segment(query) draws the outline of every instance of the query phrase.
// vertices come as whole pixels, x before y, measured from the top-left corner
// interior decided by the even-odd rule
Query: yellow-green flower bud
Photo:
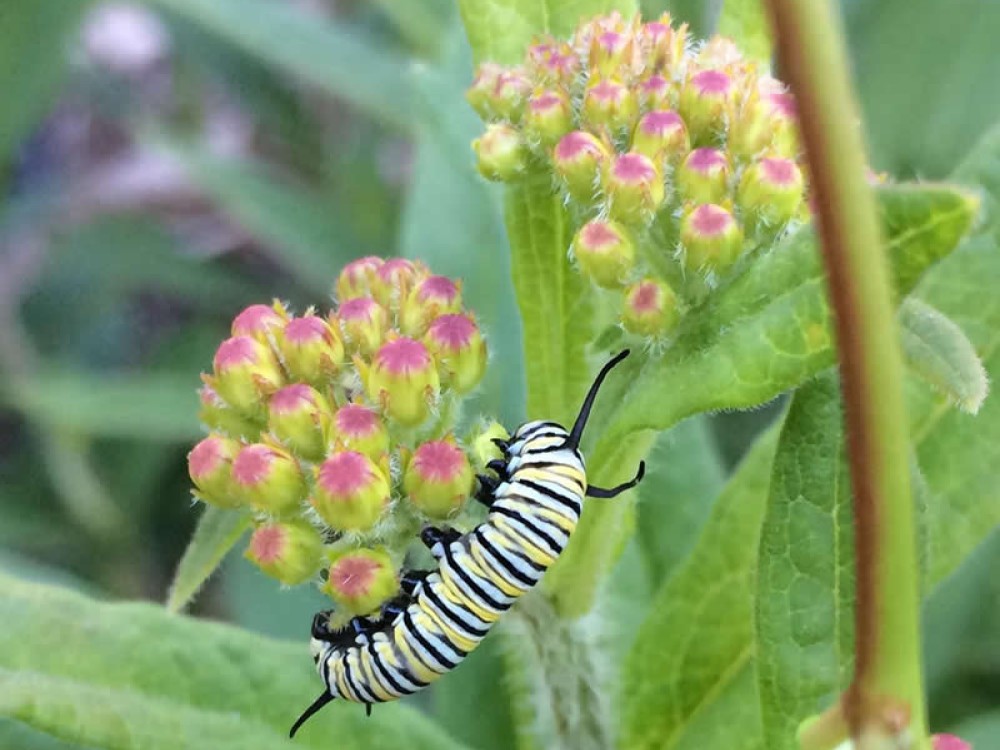
[[[320,460],[325,452],[325,433],[329,428],[331,409],[322,395],[312,387],[304,383],[297,383],[285,387],[273,394],[269,403],[269,428],[271,433],[294,452],[311,461]]]
[[[534,77],[545,84],[551,86],[557,86],[568,91],[576,79],[580,70],[580,60],[571,47],[565,43],[559,44],[553,41],[540,43],[529,47],[528,57]]]
[[[418,284],[407,297],[400,314],[400,329],[407,336],[415,337],[423,335],[432,321],[441,315],[460,311],[462,305],[460,284],[444,276],[429,276]]]
[[[672,28],[672,20],[669,13],[664,13],[657,21],[647,22],[641,29],[642,46],[645,53],[647,68],[667,77],[673,77],[680,69],[685,56],[688,32],[688,24],[683,24],[676,29]]]
[[[506,119],[513,123],[519,122],[523,113],[526,101],[531,92],[532,85],[530,80],[520,69],[506,69],[499,74],[495,83],[491,100],[491,108],[496,116]]]
[[[528,163],[529,153],[524,137],[518,129],[505,123],[491,123],[481,137],[474,140],[472,146],[477,158],[477,170],[487,179],[494,181],[508,182],[518,179],[524,172]]]
[[[279,364],[270,347],[249,336],[237,336],[226,340],[218,347],[213,361],[214,376],[206,381],[229,406],[248,416],[256,416],[263,413],[263,405],[267,396],[283,385],[284,377]]]
[[[421,281],[429,275],[425,265],[402,258],[393,258],[386,261],[380,266],[372,283],[372,296],[384,307],[393,312],[398,311],[411,290]]]
[[[553,156],[553,168],[561,179],[567,191],[574,199],[586,202],[593,201],[597,193],[601,174],[604,166],[610,158],[610,149],[593,134],[582,131],[573,131],[562,138],[554,149]]]
[[[473,470],[466,455],[454,442],[447,440],[436,440],[421,444],[409,459],[404,472],[403,487],[409,501],[424,514],[435,519],[443,519],[455,513],[464,503],[472,491],[474,478]]]
[[[388,428],[378,413],[374,410],[361,404],[347,404],[336,411],[332,422],[328,444],[335,445],[365,454],[373,460],[378,461],[388,452],[390,444]]]
[[[496,114],[493,109],[493,97],[499,77],[504,72],[504,68],[496,63],[484,62],[478,66],[473,82],[466,92],[466,99],[482,120],[489,120]]]
[[[308,523],[298,522],[275,522],[265,523],[257,527],[252,535],[244,556],[268,575],[287,585],[298,585],[314,577],[322,567],[324,542],[320,533]]]
[[[626,229],[617,223],[596,219],[584,225],[577,233],[572,243],[572,252],[584,274],[599,286],[610,289],[619,288],[625,284],[628,276],[635,264],[635,250],[634,245]]]
[[[666,283],[657,279],[648,278],[630,286],[625,292],[621,320],[623,327],[631,333],[646,337],[659,337],[672,332],[680,318],[677,298],[672,288]]]
[[[627,224],[636,225],[649,224],[665,199],[665,190],[661,172],[647,156],[631,152],[617,156],[606,169],[603,176],[603,187],[609,203],[609,213],[612,218]]]
[[[798,214],[803,202],[804,181],[801,171],[793,160],[781,158],[764,158],[746,168],[740,183],[737,195],[738,204],[750,225],[779,228]]]
[[[476,324],[469,316],[460,314],[442,315],[434,320],[424,338],[425,343],[437,362],[444,382],[456,393],[463,394],[470,392],[481,381],[485,371],[488,358],[486,344]]]
[[[684,266],[691,271],[703,270],[708,272],[725,270],[738,259],[743,247],[743,233],[741,227],[731,213],[721,206],[710,204],[704,204],[687,209],[682,217],[680,237],[684,253]]]
[[[547,148],[551,148],[567,133],[573,129],[573,119],[572,106],[566,93],[559,90],[543,90],[532,96],[528,101],[524,119],[524,129],[529,139],[537,142]]]
[[[226,508],[234,508],[239,506],[240,498],[233,485],[231,470],[233,460],[240,448],[238,441],[219,435],[209,435],[194,446],[188,455],[189,475],[198,490],[195,496],[207,503]]]
[[[612,134],[630,131],[634,124],[638,115],[638,102],[635,93],[628,87],[618,81],[611,79],[593,81],[586,89],[581,109],[581,120],[585,128],[602,133],[605,128]]]
[[[323,319],[314,315],[307,315],[302,317],[292,319],[287,322],[279,339],[281,352],[287,369],[292,377],[322,388],[336,372],[345,359],[345,350],[339,334]]]
[[[357,297],[342,303],[339,307],[337,313],[347,351],[358,352],[367,357],[375,353],[382,344],[389,327],[389,312],[371,297]]]
[[[693,203],[722,203],[728,194],[728,184],[730,173],[729,163],[723,151],[712,148],[698,148],[690,152],[676,172],[675,179],[681,199]]]
[[[316,481],[309,501],[321,518],[332,528],[339,531],[366,531],[374,527],[381,517],[390,500],[390,486],[385,472],[368,457],[356,451],[339,451],[328,457],[316,471]]]
[[[199,419],[209,428],[221,431],[229,436],[237,438],[251,438],[256,436],[261,432],[262,423],[249,418],[227,405],[211,386],[205,383],[199,391],[201,406],[199,413]],[[211,381],[210,376],[201,376]]]
[[[384,413],[396,421],[407,426],[416,426],[425,421],[438,398],[440,387],[438,373],[433,359],[425,346],[421,342],[401,336],[382,345],[365,377],[368,398],[379,404]]]
[[[652,75],[638,83],[638,99],[641,112],[660,111],[669,111],[676,105],[676,88],[664,77],[657,75]]]
[[[306,496],[307,488],[298,462],[288,451],[272,445],[259,443],[244,446],[234,459],[231,472],[235,487],[241,498],[257,510],[273,514],[279,514],[294,510]]]
[[[738,94],[734,81],[728,74],[720,70],[709,69],[695,72],[685,81],[680,94],[679,105],[680,113],[685,121],[692,141],[696,144],[707,144],[715,142],[723,132],[726,118],[732,107]]]
[[[399,583],[395,568],[389,555],[384,549],[368,549],[360,548],[339,553],[333,559],[329,568],[327,581],[321,589],[352,616],[371,614],[399,591]]]
[[[594,34],[591,38],[589,59],[591,75],[608,76],[613,75],[623,68],[630,69],[632,64],[632,60],[636,51],[633,36],[623,31],[607,29]]]
[[[257,304],[247,307],[234,318],[231,328],[231,335],[235,337],[242,336],[249,336],[265,344],[270,342],[274,333],[280,331],[288,317],[288,313],[280,303],[276,302],[271,306]]]
[[[645,155],[655,164],[675,163],[690,150],[690,143],[685,124],[677,113],[667,110],[655,110],[647,113],[640,119],[632,138],[631,151]]]
[[[335,285],[335,293],[339,302],[343,303],[348,300],[371,295],[371,287],[379,268],[383,265],[384,260],[376,256],[367,256],[352,261],[345,266],[339,275]]]
[[[508,441],[510,436],[508,431],[500,422],[492,421],[481,427],[471,439],[471,451],[476,467],[485,467],[492,460],[503,458],[503,452],[495,441]]]

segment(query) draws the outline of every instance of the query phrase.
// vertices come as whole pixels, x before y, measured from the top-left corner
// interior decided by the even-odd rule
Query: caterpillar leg
[[[475,499],[487,507],[491,506],[494,500],[496,491],[500,483],[500,480],[483,474],[478,474],[479,487],[475,494]]]
[[[424,544],[431,552],[435,559],[439,559],[443,556],[445,547],[455,541],[461,538],[461,532],[449,527],[443,529],[431,526],[427,526],[420,533],[421,539]]]
[[[506,481],[510,478],[508,476],[507,465],[505,461],[501,459],[493,459],[486,464],[487,468],[495,472],[502,481]]]
[[[592,486],[588,486],[586,490],[586,495],[590,497],[606,499],[613,498],[625,491],[634,487],[643,479],[645,471],[645,462],[641,460],[636,476],[631,480],[609,489]]]
[[[431,571],[418,571],[413,570],[403,572],[400,579],[400,584],[402,589],[408,596],[412,597],[417,587],[424,581]]]

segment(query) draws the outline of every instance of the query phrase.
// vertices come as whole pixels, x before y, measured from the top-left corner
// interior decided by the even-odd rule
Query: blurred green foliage
[[[474,408],[514,423],[525,414],[520,322],[514,302],[500,193],[477,177],[467,148],[479,125],[461,97],[473,63],[456,11],[447,0],[379,0],[375,3],[277,0],[155,0],[124,8],[67,0],[13,0],[0,15],[0,321],[0,571],[73,586],[110,597],[161,600],[195,523],[183,456],[198,435],[196,387],[234,313],[249,302],[283,298],[299,309],[325,301],[338,268],[348,259],[367,254],[421,256],[436,272],[460,277],[494,349],[493,365]],[[999,5],[993,0],[844,0],[843,8],[874,166],[902,178],[947,176],[1000,113]],[[982,743],[1000,743],[1000,719],[980,715],[1000,693],[1000,596],[995,575],[1000,539],[996,533],[927,604],[927,656],[933,727],[961,725]],[[663,476],[656,483],[697,502],[668,509],[679,529],[676,548],[633,547],[619,563],[621,633],[633,633],[627,602],[648,595],[643,570],[664,578],[687,555],[729,468],[777,409],[683,424],[700,448],[690,456],[667,440],[654,455],[701,466],[702,478]],[[235,555],[196,602],[196,610],[271,635],[301,639],[321,597],[312,589],[281,591]],[[468,695],[491,674],[486,650],[439,690],[435,703],[456,739],[484,748],[509,746],[469,717]],[[671,9],[704,33],[713,28],[720,3],[647,0],[646,13]],[[14,689],[13,677],[2,671],[0,693]],[[53,686],[51,711],[58,711],[61,686]]]

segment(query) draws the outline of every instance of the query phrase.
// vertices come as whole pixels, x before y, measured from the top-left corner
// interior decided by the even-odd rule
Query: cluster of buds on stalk
[[[211,432],[189,453],[189,471],[198,499],[220,508],[249,510],[255,527],[245,556],[267,574],[290,586],[316,579],[344,617],[370,613],[398,591],[399,567],[407,544],[424,523],[457,516],[473,489],[477,448],[463,444],[453,434],[460,401],[477,386],[486,371],[487,344],[473,316],[463,307],[460,284],[409,260],[368,257],[351,262],[338,277],[333,293],[339,304],[324,314],[312,309],[296,317],[282,303],[251,305],[232,320],[231,336],[217,347],[211,374],[203,375],[201,419]]]
[[[704,296],[743,259],[772,242],[793,223],[808,217],[805,180],[798,143],[794,101],[784,85],[744,58],[730,40],[718,36],[702,43],[690,39],[687,26],[673,27],[669,13],[647,24],[615,13],[583,22],[569,39],[542,38],[530,47],[520,65],[481,64],[466,98],[486,123],[485,132],[473,144],[480,172],[490,180],[513,182],[549,172],[579,225],[570,250],[581,273],[599,287],[618,294],[621,325],[632,334],[659,339],[669,335],[684,308]]]

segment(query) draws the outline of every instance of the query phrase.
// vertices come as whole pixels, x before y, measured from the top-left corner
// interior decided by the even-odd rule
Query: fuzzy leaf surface
[[[205,505],[199,519],[194,533],[182,557],[169,591],[166,606],[169,611],[178,612],[184,609],[219,566],[227,554],[252,526],[252,517],[246,512]]]

